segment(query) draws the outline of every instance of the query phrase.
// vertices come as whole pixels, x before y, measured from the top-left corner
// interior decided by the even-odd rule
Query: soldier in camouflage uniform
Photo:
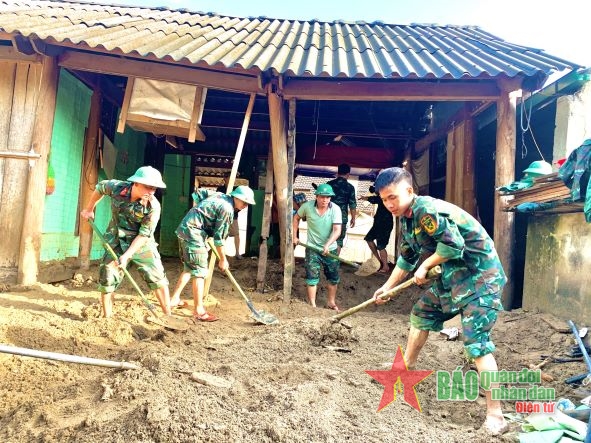
[[[339,255],[345,239],[348,222],[349,209],[351,213],[351,219],[350,226],[352,229],[355,225],[357,210],[356,195],[355,188],[347,180],[349,176],[351,168],[348,164],[342,164],[338,166],[337,177],[336,178],[327,182],[331,187],[335,195],[332,198],[331,202],[337,204],[341,210],[342,218],[341,233],[337,241],[337,255]]]
[[[147,284],[155,293],[164,313],[170,316],[169,286],[154,237],[154,232],[160,217],[161,206],[154,194],[157,188],[165,188],[160,172],[148,165],[140,168],[127,181],[105,180],[98,183],[81,215],[85,219],[94,219],[94,209],[99,200],[107,194],[111,199],[111,219],[104,238],[120,258],[115,262],[109,252],[105,252],[99,271],[99,289],[101,293],[102,313],[104,317],[111,317],[114,292],[122,282],[123,273],[119,267],[127,267],[130,262],[135,264]]]
[[[375,187],[386,207],[391,213],[400,218],[402,235],[401,252],[391,276],[374,294],[377,305],[385,302],[376,297],[400,283],[409,272],[414,272],[414,281],[418,284],[425,284],[427,271],[438,264],[442,267],[442,275],[414,305],[410,318],[410,329],[405,356],[405,362],[409,368],[414,367],[420,351],[427,339],[430,331],[441,331],[444,322],[460,314],[463,330],[464,347],[467,355],[475,361],[478,371],[497,371],[497,365],[492,352],[496,349],[490,338],[490,332],[496,321],[498,311],[503,310],[499,296],[507,280],[492,240],[481,225],[469,214],[453,204],[426,196],[418,196],[414,194],[411,175],[405,170],[400,168],[390,168],[381,172],[376,179]],[[491,391],[486,391],[487,417],[485,427],[494,434],[503,433],[507,426],[502,414],[500,401],[492,400]]]
[[[238,186],[229,195],[215,191],[210,191],[206,189],[197,189],[193,195],[194,205],[185,216],[175,232],[179,240],[179,252],[184,268],[172,298],[172,305],[180,305],[180,293],[186,282],[182,276],[188,273],[193,277],[192,289],[194,301],[194,307],[193,316],[195,320],[210,322],[218,320],[216,316],[206,311],[203,302],[205,287],[205,279],[208,275],[208,254],[206,243],[207,237],[212,237],[214,245],[220,257],[218,267],[224,272],[228,267],[228,263],[224,249],[224,241],[228,236],[235,211],[239,211],[250,205],[255,205],[253,190],[246,186]]]
[[[307,243],[323,250],[322,254],[306,248],[305,259],[307,294],[308,300],[312,306],[316,308],[316,300],[317,286],[319,282],[320,272],[322,267],[328,281],[327,290],[327,308],[339,311],[336,301],[337,286],[340,281],[339,269],[340,261],[325,255],[329,252],[336,252],[336,239],[340,236],[342,218],[339,207],[330,201],[334,193],[330,185],[326,184],[319,184],[315,190],[316,200],[302,203],[293,219],[293,244],[298,245],[298,232],[299,220],[307,221]]]

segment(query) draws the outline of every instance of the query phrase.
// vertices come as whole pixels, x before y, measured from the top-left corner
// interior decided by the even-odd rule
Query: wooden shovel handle
[[[375,303],[376,300],[373,297],[352,308],[331,317],[332,322],[337,322],[344,318],[353,314],[365,308],[370,305]],[[411,277],[410,279],[384,292],[378,296],[379,299],[384,300],[388,300],[398,293],[414,284],[414,281]],[[437,265],[429,270],[426,277],[431,280],[441,277],[441,267]]]

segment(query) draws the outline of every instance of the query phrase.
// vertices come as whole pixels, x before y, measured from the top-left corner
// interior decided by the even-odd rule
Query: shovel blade
[[[149,316],[145,319],[147,321],[172,330],[185,331],[189,329],[189,324],[185,320],[172,316]]]
[[[370,259],[363,262],[359,268],[355,273],[355,275],[365,277],[376,273],[381,267],[381,263],[376,257],[372,255]]]
[[[274,315],[261,310],[262,311],[257,311],[254,306],[249,299],[246,304],[251,312],[251,318],[258,322],[266,325],[275,324],[279,322],[277,318]]]

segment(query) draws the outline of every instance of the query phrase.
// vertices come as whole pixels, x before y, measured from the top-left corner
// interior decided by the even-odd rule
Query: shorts
[[[461,305],[455,307],[449,312],[443,312],[439,298],[430,290],[423,294],[413,307],[410,318],[410,324],[419,330],[436,331],[442,331],[444,322],[460,314],[463,333],[464,350],[469,358],[478,358],[493,352],[496,348],[489,335],[497,319],[498,312],[503,310],[500,298],[500,293],[486,294],[479,295],[477,292]]]
[[[315,286],[319,283],[320,271],[321,267],[323,268],[325,276],[330,284],[337,285],[340,281],[339,269],[340,267],[340,262],[333,258],[322,255],[312,250],[306,249],[305,255],[306,285],[309,286]]]
[[[231,237],[237,237],[239,236],[239,232],[238,219],[236,218],[234,218],[230,226],[228,236]]]
[[[132,256],[129,262],[135,265],[138,271],[151,290],[160,288],[169,284],[155,242],[149,242]],[[99,268],[99,284],[98,291],[105,293],[115,292],[122,282],[124,277],[123,270],[106,265],[114,260],[108,252],[105,252],[102,263]],[[123,251],[120,245],[113,249],[118,256],[123,255]]]
[[[179,256],[183,265],[183,271],[190,273],[192,277],[202,278],[206,278],[209,272],[208,265],[208,251],[205,245],[193,242],[188,242],[179,238]]]
[[[374,223],[372,227],[368,232],[364,238],[364,240],[369,241],[376,241],[376,246],[378,250],[385,250],[389,242],[391,233],[393,227],[391,223],[389,227],[379,226]]]

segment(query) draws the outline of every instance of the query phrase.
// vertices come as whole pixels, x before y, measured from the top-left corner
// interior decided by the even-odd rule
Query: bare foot
[[[486,416],[487,417],[483,425],[484,429],[494,436],[502,435],[504,433],[508,430],[508,425],[505,419],[502,415],[491,414]]]

